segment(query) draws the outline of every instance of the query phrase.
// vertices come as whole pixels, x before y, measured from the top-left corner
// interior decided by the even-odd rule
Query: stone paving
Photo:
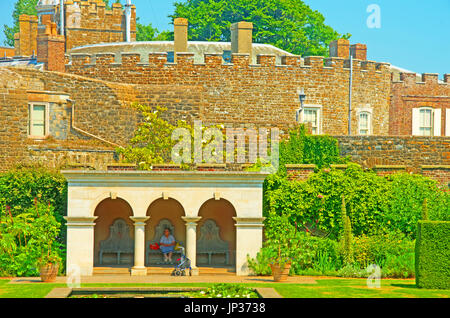
[[[81,277],[81,284],[156,284],[179,283],[252,283],[273,283],[273,278],[270,276],[244,276],[222,275],[207,275],[179,277],[175,277],[168,275],[131,276],[127,275],[116,275],[112,276],[108,275],[98,275],[94,276],[85,276]],[[285,283],[298,284],[316,284],[316,281],[314,277],[301,276],[292,276],[294,277],[289,277]],[[8,284],[17,284],[40,283],[40,277],[28,277],[26,278],[13,278]],[[56,283],[64,284],[67,283],[67,277],[62,276],[57,278]]]

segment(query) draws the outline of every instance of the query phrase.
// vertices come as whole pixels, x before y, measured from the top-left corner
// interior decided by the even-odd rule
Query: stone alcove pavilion
[[[214,262],[235,266],[236,275],[248,275],[247,255],[254,257],[262,246],[263,227],[262,204],[262,188],[266,173],[237,171],[88,171],[72,170],[62,172],[68,181],[67,244],[67,272],[78,271],[84,276],[93,275],[94,267],[106,264],[124,264],[130,266],[132,275],[147,275],[147,267],[153,265],[158,255],[149,251],[149,244],[158,240],[162,227],[171,227],[177,241],[181,242],[186,249],[186,254],[191,260],[194,275],[202,272],[197,266],[197,260],[205,265]]]

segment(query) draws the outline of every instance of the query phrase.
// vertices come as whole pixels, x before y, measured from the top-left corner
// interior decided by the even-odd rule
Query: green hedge
[[[444,221],[419,221],[418,224],[416,244],[416,283],[419,288],[442,289],[450,289],[450,222]]]

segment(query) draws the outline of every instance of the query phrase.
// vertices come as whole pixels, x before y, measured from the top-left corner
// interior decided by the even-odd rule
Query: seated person
[[[161,237],[160,242],[160,249],[164,255],[164,262],[168,262],[172,263],[172,255],[174,251],[176,243],[175,238],[170,234],[170,230],[169,229],[165,229],[164,231],[164,235]]]

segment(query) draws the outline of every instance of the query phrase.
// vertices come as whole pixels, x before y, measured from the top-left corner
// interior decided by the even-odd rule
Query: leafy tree
[[[189,36],[191,40],[210,41],[230,41],[231,34],[230,27],[232,23],[243,21],[253,22],[254,27],[253,38],[254,42],[270,44],[295,54],[304,55],[321,55],[326,56],[328,52],[327,48],[330,42],[339,38],[349,38],[350,34],[342,35],[324,23],[324,18],[322,14],[313,10],[301,0],[188,0],[187,2],[175,2],[175,10],[172,18],[181,17],[189,19]]]
[[[4,25],[4,32],[6,39],[3,44],[10,46],[14,46],[14,34],[19,32],[19,19],[20,15],[24,14],[33,15],[37,15],[36,7],[38,0],[17,0],[14,6],[13,15],[12,13],[13,21],[13,26],[11,27]]]
[[[137,21],[136,28],[136,40],[139,41],[169,41],[173,40],[173,32],[168,31],[164,31],[160,32],[157,28],[153,27],[151,23],[147,25],[142,24],[138,22]],[[138,20],[139,22],[139,17]]]

